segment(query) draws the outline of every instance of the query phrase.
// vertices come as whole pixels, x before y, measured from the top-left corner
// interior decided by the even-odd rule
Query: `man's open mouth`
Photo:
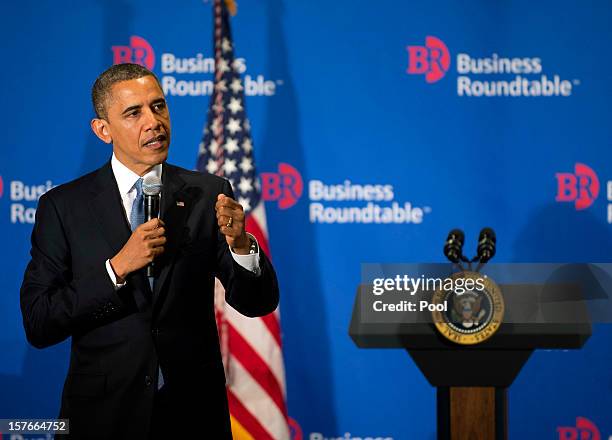
[[[157,148],[162,146],[162,144],[166,139],[166,135],[162,134],[160,134],[150,139],[143,144],[144,147],[153,148]]]

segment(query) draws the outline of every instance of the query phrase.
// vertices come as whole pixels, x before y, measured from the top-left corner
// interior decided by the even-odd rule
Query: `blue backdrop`
[[[482,225],[495,228],[498,239],[498,262],[612,261],[612,176],[612,84],[609,50],[612,39],[612,5],[607,1],[405,1],[243,0],[232,23],[237,56],[243,58],[257,169],[267,176],[263,184],[272,254],[282,287],[281,306],[289,411],[308,439],[366,437],[432,440],[435,436],[435,393],[404,351],[357,350],[347,332],[361,262],[441,261],[441,245],[449,229],[463,227],[470,250]],[[209,99],[212,49],[211,4],[196,0],[105,0],[55,1],[23,0],[6,4],[0,20],[3,146],[0,152],[2,258],[0,308],[0,417],[56,417],[68,356],[68,343],[41,351],[27,345],[21,323],[18,292],[29,251],[29,239],[37,199],[49,186],[64,183],[100,166],[112,152],[90,132],[90,88],[96,76],[115,61],[128,59],[149,64],[162,80],[172,113],[173,135],[169,162],[193,169]],[[531,359],[510,391],[510,438],[559,439],[558,426],[575,426],[577,416],[591,419],[604,439],[612,435],[612,328],[599,324],[583,350],[538,352]],[[347,222],[341,208],[375,209],[397,206],[389,223],[370,214]],[[373,185],[367,196],[348,197],[334,186]]]

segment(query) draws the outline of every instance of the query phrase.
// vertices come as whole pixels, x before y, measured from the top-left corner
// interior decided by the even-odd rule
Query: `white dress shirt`
[[[151,175],[161,178],[162,174],[162,164],[157,165],[147,173],[142,176],[140,176],[132,171],[119,161],[113,153],[111,161],[111,165],[118,187],[127,221],[130,222],[130,215],[134,201],[137,195],[137,191],[135,185],[140,177],[144,178]],[[242,255],[236,253],[230,248],[231,255],[237,263],[246,269],[258,275],[260,274],[259,257],[259,253]],[[117,283],[117,278],[110,264],[110,259],[106,261],[106,268],[110,278],[117,289],[123,287],[126,283]],[[251,239],[255,239],[250,233]]]

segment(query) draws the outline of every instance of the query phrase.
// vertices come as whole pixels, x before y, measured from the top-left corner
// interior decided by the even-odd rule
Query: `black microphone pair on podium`
[[[144,221],[146,222],[154,218],[158,218],[160,211],[160,198],[162,187],[162,181],[158,176],[150,175],[143,179],[143,185],[142,185],[144,196]],[[154,264],[152,261],[146,268],[146,277],[154,277]]]
[[[463,254],[463,247],[465,239],[465,235],[463,231],[459,229],[454,229],[450,231],[444,246],[444,255],[452,262],[461,267],[461,262],[468,263],[471,269],[471,263],[478,261],[479,264],[476,270],[477,271],[495,255],[496,249],[496,237],[495,233],[491,228],[485,227],[480,232],[477,247],[477,255],[470,260]]]

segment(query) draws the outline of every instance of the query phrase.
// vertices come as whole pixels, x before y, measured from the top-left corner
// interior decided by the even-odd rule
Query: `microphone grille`
[[[462,246],[466,238],[465,237],[464,232],[460,229],[454,229],[449,232],[447,240],[451,239],[453,235],[454,236],[456,240],[460,242]]]
[[[494,242],[496,242],[496,235],[493,229],[489,227],[484,227],[480,232],[479,237],[479,241],[486,237],[487,236]]]
[[[151,196],[155,196],[160,194],[162,188],[162,184],[161,180],[158,176],[152,175],[148,175],[150,176],[145,177],[143,181],[143,191],[145,195]]]

